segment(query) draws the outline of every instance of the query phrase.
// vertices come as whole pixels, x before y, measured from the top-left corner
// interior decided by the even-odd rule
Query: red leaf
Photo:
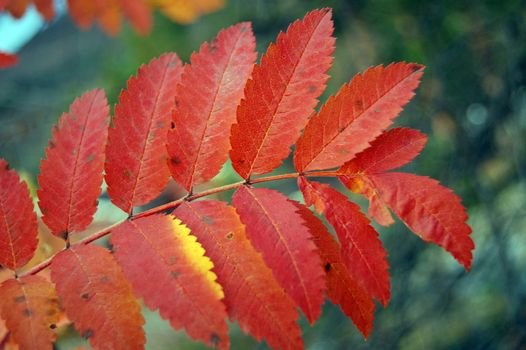
[[[192,338],[198,339],[209,345],[227,349],[229,345],[228,330],[225,307],[222,303],[223,293],[221,286],[216,282],[216,275],[210,271],[214,265],[204,254],[204,250],[187,228],[171,216],[155,215],[132,221],[126,221],[113,230],[111,241],[115,251],[114,255],[137,294],[143,298],[146,305],[152,310],[159,309],[162,317],[170,320],[172,327],[179,329],[183,327]]]
[[[304,313],[311,324],[319,317],[323,301],[324,275],[320,259],[315,245],[311,239],[310,233],[306,226],[294,203],[281,193],[270,189],[242,186],[234,194],[232,200],[242,222],[246,225],[247,235],[255,248],[261,252],[266,263],[272,270],[277,280],[296,304]]]
[[[328,231],[322,221],[318,218],[306,207],[298,203],[297,206],[313,237],[313,242],[317,245],[326,274],[327,288],[326,292],[327,296],[334,304],[339,305],[342,310],[353,322],[367,340],[373,325],[375,305],[372,299],[367,292],[357,281],[353,279],[349,271],[342,260],[342,254],[340,246]]]
[[[55,15],[53,0],[33,0],[33,2],[36,7],[38,11],[44,18],[48,22],[52,20]]]
[[[89,0],[68,0],[67,4],[68,11],[72,19],[80,28],[85,29],[89,28],[92,24],[96,16],[97,10],[97,1]]]
[[[103,177],[104,155],[109,119],[109,112],[104,90],[96,89],[84,94],[72,103],[69,114],[65,113],[61,116],[58,126],[53,127],[53,136],[46,150],[46,159],[41,161],[41,172],[38,180],[40,187],[38,191],[39,205],[43,215],[42,219],[51,230],[54,235],[65,237],[68,233],[82,231],[90,224],[97,207]]]
[[[62,304],[69,319],[74,323],[75,327],[83,337],[89,339],[91,346],[95,348],[119,350],[142,349],[145,343],[145,337],[142,328],[144,321],[140,313],[140,307],[131,291],[131,287],[108,250],[101,247],[89,245],[79,245],[63,251],[56,255],[51,264],[51,277],[56,286]]]
[[[291,349],[302,348],[301,332],[296,321],[298,317],[294,304],[289,297],[278,284],[271,271],[265,264],[261,256],[252,246],[246,236],[244,227],[235,210],[224,203],[210,200],[190,203],[185,202],[175,210],[174,214],[182,220],[191,229],[205,249],[208,255],[215,263],[214,270],[217,274],[219,283],[223,286],[225,293],[225,303],[231,320],[239,322],[241,329],[246,332],[252,334],[259,342],[264,338],[272,348]]]
[[[354,77],[350,83],[342,86],[340,90],[335,96],[331,96],[318,114],[311,118],[296,146],[294,161],[297,170],[301,172],[311,170],[332,168],[338,166],[351,159],[359,152],[367,148],[370,142],[392,123],[393,119],[401,112],[403,106],[411,99],[423,73],[423,66],[417,64],[401,62],[390,65],[386,67],[380,66],[374,67]]]
[[[2,69],[9,68],[18,64],[18,56],[14,54],[10,54],[5,52],[0,52],[0,69]]]
[[[427,140],[427,136],[417,130],[406,128],[395,128],[385,132],[372,142],[370,147],[355,156],[356,157],[342,166],[340,170],[344,173],[354,174],[359,173],[374,174],[398,168],[412,161],[421,152],[425,145]]]
[[[27,185],[21,181],[18,175],[14,170],[10,170],[7,162],[0,158],[0,264],[8,268],[13,270],[23,266],[32,258],[36,250],[38,243],[38,232],[37,219]]]
[[[9,0],[5,6],[5,10],[9,12],[14,18],[19,19],[24,15],[30,3],[29,0]]]
[[[175,52],[161,56],[140,67],[136,77],[131,77],[128,81],[128,89],[121,92],[113,121],[114,127],[109,130],[108,143],[106,150],[107,161],[105,166],[106,174],[105,180],[108,185],[108,193],[113,203],[126,212],[131,212],[133,206],[143,205],[158,197],[169,181],[169,170],[166,164],[167,154],[165,146],[166,140],[166,134],[169,129],[171,111],[173,107],[176,93],[175,87],[180,80],[182,69],[181,63]]]
[[[191,65],[186,66],[177,91],[177,106],[173,115],[173,127],[168,136],[168,152],[170,156],[170,169],[175,180],[191,192],[193,185],[208,181],[218,173],[227,159],[230,146],[228,138],[231,126],[235,120],[235,110],[243,95],[243,88],[248,78],[257,55],[255,51],[255,40],[249,23],[241,23],[220,32],[215,40],[210,45],[204,42],[199,52],[191,55]]]
[[[1,318],[6,321],[7,328],[9,329],[14,340],[20,347],[21,350],[27,349],[52,350],[56,335],[51,329],[58,322],[60,315],[58,301],[53,285],[45,279],[39,276],[26,276],[19,279],[13,279],[5,281],[0,287],[0,310]]]
[[[122,10],[126,16],[129,20],[131,25],[139,34],[143,35],[147,35],[151,30],[153,20],[150,6],[146,0],[119,0],[119,4]]]
[[[304,177],[300,177],[297,182],[304,195],[307,205],[315,204],[313,199],[323,203],[323,212],[327,220],[334,228],[342,245],[342,258],[353,278],[358,281],[370,294],[385,306],[389,303],[390,296],[390,283],[388,271],[387,254],[379,238],[378,234],[370,224],[369,220],[360,212],[360,208],[355,204],[349,201],[344,195],[327,185],[308,181]],[[317,210],[322,207],[318,205]]]
[[[474,244],[470,236],[472,230],[466,223],[468,216],[458,197],[449,189],[440,185],[437,181],[426,177],[403,173],[386,173],[368,176],[378,192],[382,201],[387,204],[408,227],[425,241],[432,242],[442,247],[449,252],[468,270],[471,266]]]
[[[280,33],[275,44],[270,45],[260,64],[255,66],[252,75],[245,88],[245,96],[237,110],[237,123],[232,126],[231,142],[232,148],[230,155],[234,169],[244,178],[248,178],[251,174],[263,174],[277,168],[290,152],[290,147],[297,139],[308,118],[312,114],[328,78],[327,72],[332,62],[331,54],[334,50],[333,25],[329,8],[309,12],[302,21],[297,21],[290,25],[286,33]]]

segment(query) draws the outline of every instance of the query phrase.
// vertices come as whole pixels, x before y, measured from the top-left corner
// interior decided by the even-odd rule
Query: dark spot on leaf
[[[6,170],[10,170],[10,165],[7,163],[6,162],[5,169]]]
[[[226,236],[227,239],[230,240],[233,238],[233,233],[231,232],[229,232]]]
[[[175,123],[173,122],[171,122],[171,129],[175,129]]]
[[[411,67],[412,72],[415,72],[420,70],[420,67],[417,65],[412,64]]]
[[[356,100],[355,105],[356,108],[361,110],[362,108],[363,110],[363,101],[361,100]]]
[[[375,108],[374,111],[376,113],[380,113],[381,111],[381,109],[379,108]]]
[[[210,338],[210,342],[215,346],[218,346],[221,341],[221,339],[216,333],[212,333]]]
[[[156,128],[162,129],[163,127],[164,129],[164,121],[160,120],[162,121],[157,121],[156,124]]]
[[[47,316],[51,316],[55,314],[56,313],[55,309],[48,309],[46,313]]]
[[[124,177],[128,179],[130,179],[132,176],[132,174],[130,170],[126,169],[124,172]]]
[[[175,256],[170,256],[168,259],[168,263],[171,265],[175,264],[177,261],[177,257]]]
[[[173,67],[177,65],[178,61],[177,60],[173,60],[168,63],[168,67]]]
[[[100,282],[104,283],[108,283],[109,281],[109,280],[108,276],[103,276],[100,278]]]
[[[48,327],[51,329],[56,329],[57,327],[57,325],[56,324],[52,324]]]
[[[176,98],[175,102],[175,106],[178,107],[179,106],[179,102]]]
[[[247,28],[246,26],[241,26],[240,29],[241,34],[242,33],[246,32]]]
[[[54,141],[52,140],[51,139],[48,143],[48,147],[52,149],[56,147],[56,145]]]
[[[172,278],[176,279],[179,275],[180,273],[177,271],[172,271],[171,274]]]
[[[217,42],[215,41],[213,41],[210,46],[210,51],[211,53],[215,53],[217,50]]]
[[[170,161],[172,165],[176,166],[181,163],[180,159],[174,156],[174,157],[171,158]]]
[[[87,300],[88,300],[90,296],[89,293],[85,292],[87,293],[83,293],[81,296],[82,299]]]
[[[86,159],[86,162],[91,162],[95,159],[95,155],[94,154],[90,154]]]
[[[86,339],[88,339],[93,336],[93,330],[91,329],[87,329],[86,331],[82,333],[82,337]]]
[[[340,127],[339,129],[339,133],[343,133],[345,129],[345,127]]]
[[[19,296],[18,296],[14,298],[14,302],[16,303],[20,303],[25,301],[26,299],[27,298],[23,295]]]
[[[204,215],[206,216],[203,216],[202,220],[205,224],[209,225],[213,225],[215,221],[214,220],[212,217],[208,216]]]
[[[68,231],[63,231],[59,233],[58,236],[63,239],[66,240],[68,239],[68,235],[69,235]]]
[[[27,308],[25,308],[22,312],[25,317],[31,317],[33,314],[32,310],[31,310]]]
[[[325,266],[325,271],[328,272],[331,270],[331,264],[329,263],[328,262]]]
[[[316,90],[316,86],[312,85],[311,84],[308,88],[308,92],[311,93],[312,93],[316,92],[317,88]]]
[[[98,207],[99,201],[100,200],[95,200],[94,205],[96,207]]]

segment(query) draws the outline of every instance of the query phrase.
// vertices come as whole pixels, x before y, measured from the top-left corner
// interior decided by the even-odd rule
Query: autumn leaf
[[[165,146],[167,133],[170,127],[170,120],[176,94],[176,85],[180,80],[183,66],[176,53],[169,53],[152,60],[146,65],[140,67],[136,77],[131,77],[128,82],[127,89],[122,91],[119,97],[119,102],[115,107],[115,115],[113,119],[113,127],[109,129],[108,144],[106,148],[105,180],[108,185],[108,193],[113,203],[129,214],[134,206],[143,205],[158,197],[169,181],[169,170],[166,164],[167,154]]]
[[[6,323],[7,327],[11,332],[11,337],[19,346],[21,350],[39,349],[46,350],[52,350],[56,335],[53,331],[60,317],[60,313],[58,301],[55,290],[52,284],[41,276],[26,276],[18,279],[11,279],[4,282],[0,285],[0,311],[1,317]]]
[[[294,203],[282,194],[274,190],[242,186],[233,195],[232,202],[246,228],[247,235],[254,247],[262,254],[266,264],[271,268],[277,280],[296,304],[305,314],[310,323],[314,323],[321,313],[321,308],[325,286],[324,276],[319,255],[306,226]]]
[[[27,185],[20,178],[14,170],[10,170],[7,162],[0,158],[0,265],[1,265],[13,270],[24,266],[33,256],[37,248],[38,242],[38,232],[37,219]]]
[[[150,0],[150,2],[154,7],[158,7],[161,12],[171,19],[179,23],[186,24],[192,23],[202,15],[219,10],[220,8],[224,7],[224,0]]]
[[[191,54],[191,65],[186,65],[181,81],[177,89],[176,105],[173,116],[173,126],[168,135],[167,149],[170,157],[169,166],[174,179],[189,192],[195,184],[206,182],[219,173],[222,166],[228,158],[230,128],[236,118],[235,111],[243,95],[243,88],[248,78],[257,55],[255,51],[255,41],[250,24],[245,22],[222,30],[210,44],[204,43],[198,53]]]
[[[55,285],[63,307],[68,317],[74,324],[80,335],[89,340],[92,347],[120,350],[143,349],[145,342],[145,337],[142,328],[144,321],[140,313],[140,307],[132,293],[131,287],[109,251],[99,246],[78,245],[63,251],[54,257],[51,266],[51,278]]]
[[[207,200],[192,203],[188,202],[184,203],[174,211],[174,215],[181,219],[192,231],[206,251],[208,256],[214,261],[213,271],[217,274],[219,283],[223,286],[225,294],[224,302],[231,320],[238,321],[240,326],[243,331],[251,334],[257,340],[265,339],[272,348],[281,349],[297,349],[303,347],[300,328],[296,322],[298,318],[294,303],[278,284],[271,271],[265,264],[260,254],[255,250],[246,236],[245,229],[238,216],[235,209],[222,202]]]
[[[125,222],[113,230],[111,240],[116,258],[137,295],[143,298],[147,306],[153,310],[159,309],[161,316],[169,320],[173,328],[178,329],[184,327],[188,335],[209,345],[225,349],[229,348],[228,328],[226,321],[226,310],[221,301],[224,295],[222,288],[216,281],[216,276],[211,270],[214,265],[204,254],[204,250],[187,228],[172,216],[156,215],[140,219]]]
[[[354,77],[350,83],[343,85],[336,95],[330,97],[326,103],[316,115],[311,118],[297,144],[294,156],[294,162],[296,169],[300,172],[313,170],[333,168],[341,165],[353,158],[355,154],[363,150],[392,123],[393,119],[401,112],[403,106],[414,96],[414,92],[423,73],[423,66],[412,63],[401,62],[392,64],[386,67],[381,66],[373,67]]]
[[[272,43],[258,65],[254,67],[251,78],[246,84],[244,96],[237,110],[237,123],[232,126],[230,155],[234,169],[246,180],[253,174],[263,174],[276,169],[290,153],[290,148],[298,138],[309,117],[313,113],[319,97],[323,91],[328,77],[326,73],[332,62],[332,54],[334,50],[333,25],[329,8],[309,12],[303,20],[299,20],[290,25],[286,33],[279,33],[276,43]]]
[[[298,185],[303,193],[307,205],[314,205],[316,200],[322,202],[323,206],[319,205],[315,206],[320,214],[324,214],[327,220],[335,230],[342,247],[342,260],[354,279],[360,283],[371,295],[382,303],[386,307],[390,298],[390,281],[388,270],[387,254],[379,238],[378,234],[370,224],[369,220],[362,214],[359,207],[347,199],[344,195],[327,185],[309,181],[302,176],[298,180]]]

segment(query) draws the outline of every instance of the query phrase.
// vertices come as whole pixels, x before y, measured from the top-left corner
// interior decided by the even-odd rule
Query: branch
[[[153,208],[129,217],[126,220],[134,220],[170,210],[176,208],[185,201],[192,201],[207,196],[235,189],[247,184],[254,184],[281,180],[298,178],[300,175],[308,177],[335,177],[343,174],[338,171],[314,171],[302,174],[296,173],[291,173],[264,177],[253,179],[249,181],[242,181],[202,191]],[[125,221],[125,219],[99,231],[71,245],[75,246],[83,244],[88,244],[110,234],[113,229]],[[20,274],[19,277],[36,274],[49,266],[57,253],[47,259],[27,271]]]

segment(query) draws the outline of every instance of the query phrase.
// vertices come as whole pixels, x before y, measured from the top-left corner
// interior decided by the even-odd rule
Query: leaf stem
[[[126,219],[116,223],[101,230],[71,245],[72,247],[83,244],[88,244],[110,234],[112,230],[126,220],[134,220],[174,209],[180,205],[185,201],[192,201],[204,197],[235,189],[247,184],[246,180],[198,192],[191,195],[183,197],[177,200],[163,204],[140,213],[133,215]],[[314,171],[301,174],[296,172],[250,179],[250,184],[255,184],[297,178],[302,175],[308,177],[335,177],[343,174],[337,171]],[[20,274],[19,277],[36,274],[48,267],[53,259],[59,253],[56,253],[27,271]]]

